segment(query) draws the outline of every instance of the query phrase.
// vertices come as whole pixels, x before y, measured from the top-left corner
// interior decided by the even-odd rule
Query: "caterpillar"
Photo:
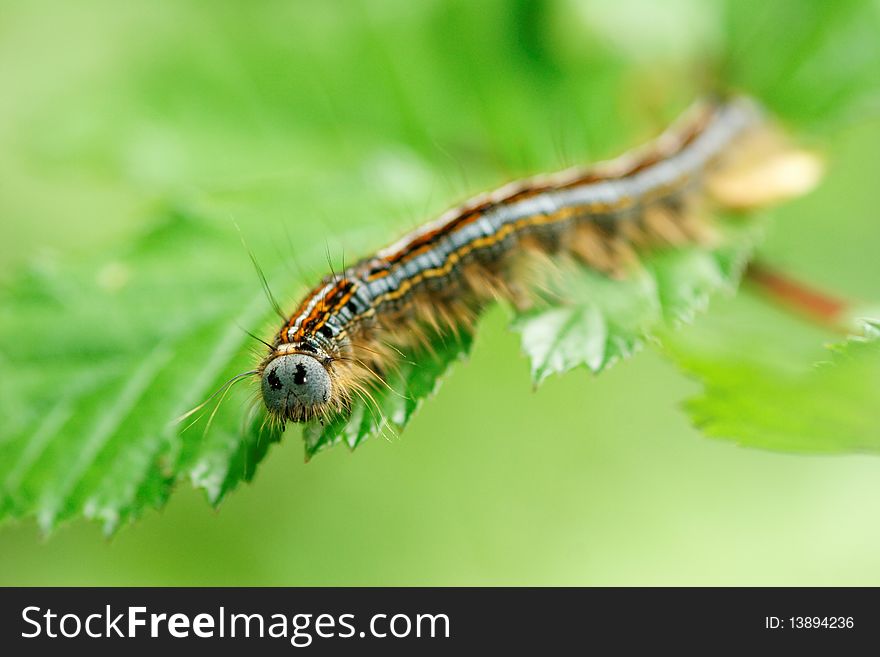
[[[700,101],[654,141],[611,161],[518,181],[470,200],[402,237],[395,243],[322,280],[284,322],[255,371],[261,381],[261,395],[270,419],[280,424],[321,420],[348,410],[355,395],[369,395],[370,385],[381,385],[408,348],[430,349],[430,336],[469,326],[490,302],[503,299],[520,307],[529,307],[533,264],[569,256],[610,276],[625,276],[628,268],[638,265],[638,254],[657,247],[712,240],[712,211],[748,211],[807,191],[819,176],[815,159],[791,148],[757,103],[745,96]]]

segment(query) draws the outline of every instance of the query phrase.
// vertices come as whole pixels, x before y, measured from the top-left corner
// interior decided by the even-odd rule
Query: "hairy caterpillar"
[[[754,102],[741,96],[727,99],[700,102],[652,143],[612,161],[517,182],[471,200],[404,236],[392,245],[323,280],[306,297],[273,338],[269,352],[254,372],[261,378],[261,395],[270,418],[283,426],[287,421],[304,422],[347,411],[355,395],[369,396],[370,385],[380,385],[402,356],[402,349],[430,348],[428,336],[469,325],[488,303],[501,298],[522,307],[530,303],[530,262],[571,256],[611,276],[621,276],[638,263],[638,253],[659,246],[712,239],[710,212],[716,208],[747,210],[807,191],[819,176],[815,158],[790,149]]]

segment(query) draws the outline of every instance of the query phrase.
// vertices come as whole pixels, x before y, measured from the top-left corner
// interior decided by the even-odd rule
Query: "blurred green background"
[[[717,79],[755,93],[793,127],[799,138],[827,152],[830,176],[818,192],[779,210],[763,256],[795,273],[858,298],[880,299],[876,178],[880,136],[877,89],[876,3],[655,1],[235,3],[85,1],[73,3],[3,0],[0,21],[0,274],[8,280],[17,268],[52,251],[72,259],[126,242],[169,207],[190,207],[227,224],[234,218],[259,259],[267,264],[322,249],[352,259],[467,196],[517,176],[609,156],[653,134]],[[349,585],[880,584],[880,461],[871,457],[806,457],[749,450],[700,437],[677,406],[698,388],[651,350],[597,378],[578,371],[531,391],[527,367],[499,309],[485,319],[471,361],[460,365],[399,439],[371,441],[353,453],[336,448],[305,464],[295,430],[266,459],[253,483],[233,493],[215,513],[196,492],[181,484],[167,505],[105,541],[97,526],[78,520],[44,540],[31,521],[0,528],[0,585]],[[772,321],[799,332],[796,323],[748,299],[716,300],[711,312],[738,321]]]

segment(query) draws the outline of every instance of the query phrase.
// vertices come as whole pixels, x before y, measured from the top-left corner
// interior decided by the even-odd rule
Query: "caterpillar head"
[[[263,369],[261,387],[263,400],[270,414],[284,421],[303,422],[319,416],[322,410],[326,408],[333,395],[333,382],[327,369],[319,359],[305,353],[293,353],[273,357]]]

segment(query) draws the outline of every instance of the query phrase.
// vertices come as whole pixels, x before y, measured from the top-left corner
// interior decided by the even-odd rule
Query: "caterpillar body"
[[[638,265],[638,253],[661,246],[712,240],[711,214],[714,209],[750,209],[805,192],[819,176],[815,159],[791,149],[755,102],[743,97],[700,102],[652,143],[608,162],[517,182],[471,200],[404,236],[392,245],[323,280],[307,296],[275,335],[269,352],[255,370],[261,379],[261,394],[270,418],[283,426],[287,421],[304,422],[346,412],[355,396],[369,396],[370,387],[382,383],[387,372],[392,371],[406,349],[430,348],[430,336],[468,327],[488,303],[501,298],[523,308],[531,302],[529,273],[535,262],[572,257],[611,276],[625,276],[627,268]]]

